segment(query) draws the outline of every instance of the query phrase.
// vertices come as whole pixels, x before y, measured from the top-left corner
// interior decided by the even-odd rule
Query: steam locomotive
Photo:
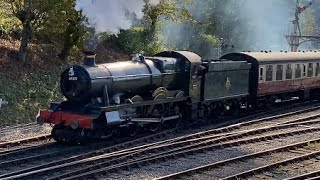
[[[130,61],[101,64],[97,65],[95,61],[95,54],[91,52],[85,52],[84,64],[71,66],[62,73],[60,82],[62,94],[67,98],[65,102],[51,103],[49,109],[40,109],[37,118],[38,124],[48,123],[53,124],[52,135],[57,142],[73,142],[80,143],[87,142],[89,138],[107,138],[121,134],[132,136],[142,129],[154,132],[164,125],[175,124],[180,120],[184,122],[198,118],[213,119],[219,116],[236,114],[243,110],[249,110],[261,106],[271,106],[277,101],[287,100],[297,96],[301,99],[318,98],[320,90],[320,52],[298,52],[294,53],[284,52],[279,53],[265,52],[252,52],[230,53],[223,56],[219,59],[212,60],[205,60],[195,53],[187,51],[165,51],[150,57],[137,55]]]

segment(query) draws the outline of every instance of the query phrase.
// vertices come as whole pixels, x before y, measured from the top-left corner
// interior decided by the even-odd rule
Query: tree
[[[78,44],[81,38],[82,37],[83,37],[85,33],[82,22],[84,21],[83,19],[82,12],[79,12],[79,14],[74,16],[72,16],[67,20],[68,24],[67,25],[64,33],[64,37],[63,48],[61,52],[58,56],[61,60],[66,61],[68,57],[70,54],[72,47]]]
[[[34,11],[32,10],[33,2],[32,0],[24,0],[26,1],[18,0],[17,1],[13,0],[11,3],[13,12],[17,18],[21,21],[23,29],[22,28],[21,43],[18,55],[19,60],[23,62],[24,63],[26,63],[28,54],[28,43],[32,36],[32,31],[31,24],[35,17]]]
[[[169,21],[180,22],[188,19],[191,15],[187,8],[184,6],[186,2],[190,2],[190,0],[160,0],[158,4],[154,4],[150,3],[150,0],[144,0],[145,4],[143,11],[144,15],[143,19],[139,20],[136,19],[134,22],[137,26],[143,26],[138,28],[132,28],[126,31],[120,31],[119,38],[120,44],[124,44],[129,48],[124,48],[127,49],[132,50],[135,52],[142,52],[152,55],[162,50],[163,48],[163,41],[161,35],[162,18]],[[130,15],[134,20],[134,16]],[[144,44],[141,46],[137,45],[139,44]],[[134,43],[128,43],[130,42],[136,42]]]
[[[83,15],[82,10],[78,11],[74,9],[75,5],[74,3],[73,6],[69,7],[67,10],[68,13],[66,14],[67,24],[62,28],[63,42],[62,41],[63,47],[61,51],[61,52],[58,56],[61,60],[66,61],[67,59],[70,54],[71,50],[74,46],[79,45],[81,41],[85,36],[86,32],[86,28],[85,27],[84,22],[88,22],[85,16]]]
[[[76,28],[80,28],[80,23],[84,18],[81,12],[78,12],[75,8],[76,0],[63,0],[65,1],[57,0],[6,0],[11,2],[12,10],[15,15],[21,22],[23,27],[21,37],[21,44],[18,55],[20,61],[26,64],[28,55],[28,44],[31,39],[32,38],[36,37],[43,42],[48,43],[64,44],[63,50],[60,54],[60,58],[65,60],[69,53],[72,47],[79,41],[81,32]],[[62,36],[66,38],[61,39]]]
[[[4,34],[10,34],[14,32],[14,31],[18,31],[21,30],[21,24],[19,20],[14,16],[10,8],[4,8],[6,7],[10,7],[10,3],[9,3],[5,0],[0,0],[0,7],[2,7],[0,10],[0,36]]]
[[[184,6],[181,4],[186,2],[190,3],[190,1],[186,0],[179,1],[167,0],[160,0],[160,2],[156,5],[152,5],[150,4],[150,0],[144,0],[145,2],[144,12],[146,17],[146,19],[150,21],[150,28],[151,30],[155,30],[157,29],[157,25],[159,25],[161,19],[160,18],[162,17],[167,20],[170,20],[176,22],[182,20],[188,20],[191,16],[190,11]]]
[[[191,13],[191,18],[187,21],[185,21],[178,25],[166,22],[163,32],[166,33],[166,45],[174,49],[186,49],[197,53],[204,57],[212,58],[217,56],[217,49],[219,42],[219,38],[223,38],[227,40],[226,44],[231,48],[238,43],[243,35],[241,33],[238,28],[241,23],[239,16],[244,0],[230,0],[226,1],[216,0],[202,0],[200,1],[194,1],[192,6],[187,6],[187,8]]]
[[[144,12],[145,14],[145,20],[150,23],[149,28],[150,32],[155,33],[160,28],[161,24],[161,18],[172,21],[176,22],[180,21],[187,20],[191,17],[190,11],[182,4],[185,3],[191,3],[191,1],[189,0],[176,0],[178,1],[172,0],[160,0],[160,2],[156,5],[154,5],[150,4],[150,0],[144,0],[145,2]]]

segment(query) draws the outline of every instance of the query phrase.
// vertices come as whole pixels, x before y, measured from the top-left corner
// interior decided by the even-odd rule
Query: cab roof
[[[154,56],[160,57],[158,56],[163,57],[168,57],[184,59],[189,61],[190,63],[195,64],[200,64],[202,63],[201,58],[198,54],[188,51],[166,51],[159,53]]]

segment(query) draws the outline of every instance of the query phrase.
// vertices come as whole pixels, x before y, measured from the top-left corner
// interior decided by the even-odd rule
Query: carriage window
[[[319,76],[320,74],[320,63],[316,63],[316,69],[315,76]]]
[[[308,77],[312,77],[313,75],[313,63],[308,63]]]
[[[286,79],[292,79],[292,69],[291,64],[287,64],[286,69]]]
[[[283,78],[283,65],[277,65],[276,76],[276,80],[282,80]]]
[[[265,66],[267,67],[266,72],[266,81],[272,81],[273,77],[273,67],[274,66],[270,65]]]
[[[300,64],[296,64],[295,67],[295,78],[301,78],[301,68]]]
[[[259,80],[262,81],[263,81],[263,68],[260,68],[260,73]]]

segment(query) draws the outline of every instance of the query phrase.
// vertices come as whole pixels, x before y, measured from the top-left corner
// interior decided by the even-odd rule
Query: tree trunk
[[[68,57],[69,57],[71,49],[73,45],[72,46],[69,42],[65,42],[63,48],[61,52],[58,56],[62,61],[66,62]]]
[[[34,15],[31,10],[31,0],[25,0],[23,4],[23,8],[19,9],[15,12],[15,16],[21,21],[23,27],[22,32],[21,43],[18,54],[18,59],[24,64],[27,62],[28,58],[28,45],[30,38],[31,40],[32,32],[31,23],[34,18]]]
[[[21,44],[19,50],[18,57],[20,61],[24,64],[27,62],[28,58],[28,46],[29,40],[30,40],[32,35],[31,22],[27,22],[29,21],[25,22],[24,22],[23,26],[22,35]]]
[[[79,25],[81,21],[81,19],[79,16],[78,19],[74,20],[68,20],[68,25],[65,32],[65,35],[63,48],[59,55],[58,56],[62,61],[66,62],[70,54],[73,47],[79,40],[81,35],[81,31]]]

